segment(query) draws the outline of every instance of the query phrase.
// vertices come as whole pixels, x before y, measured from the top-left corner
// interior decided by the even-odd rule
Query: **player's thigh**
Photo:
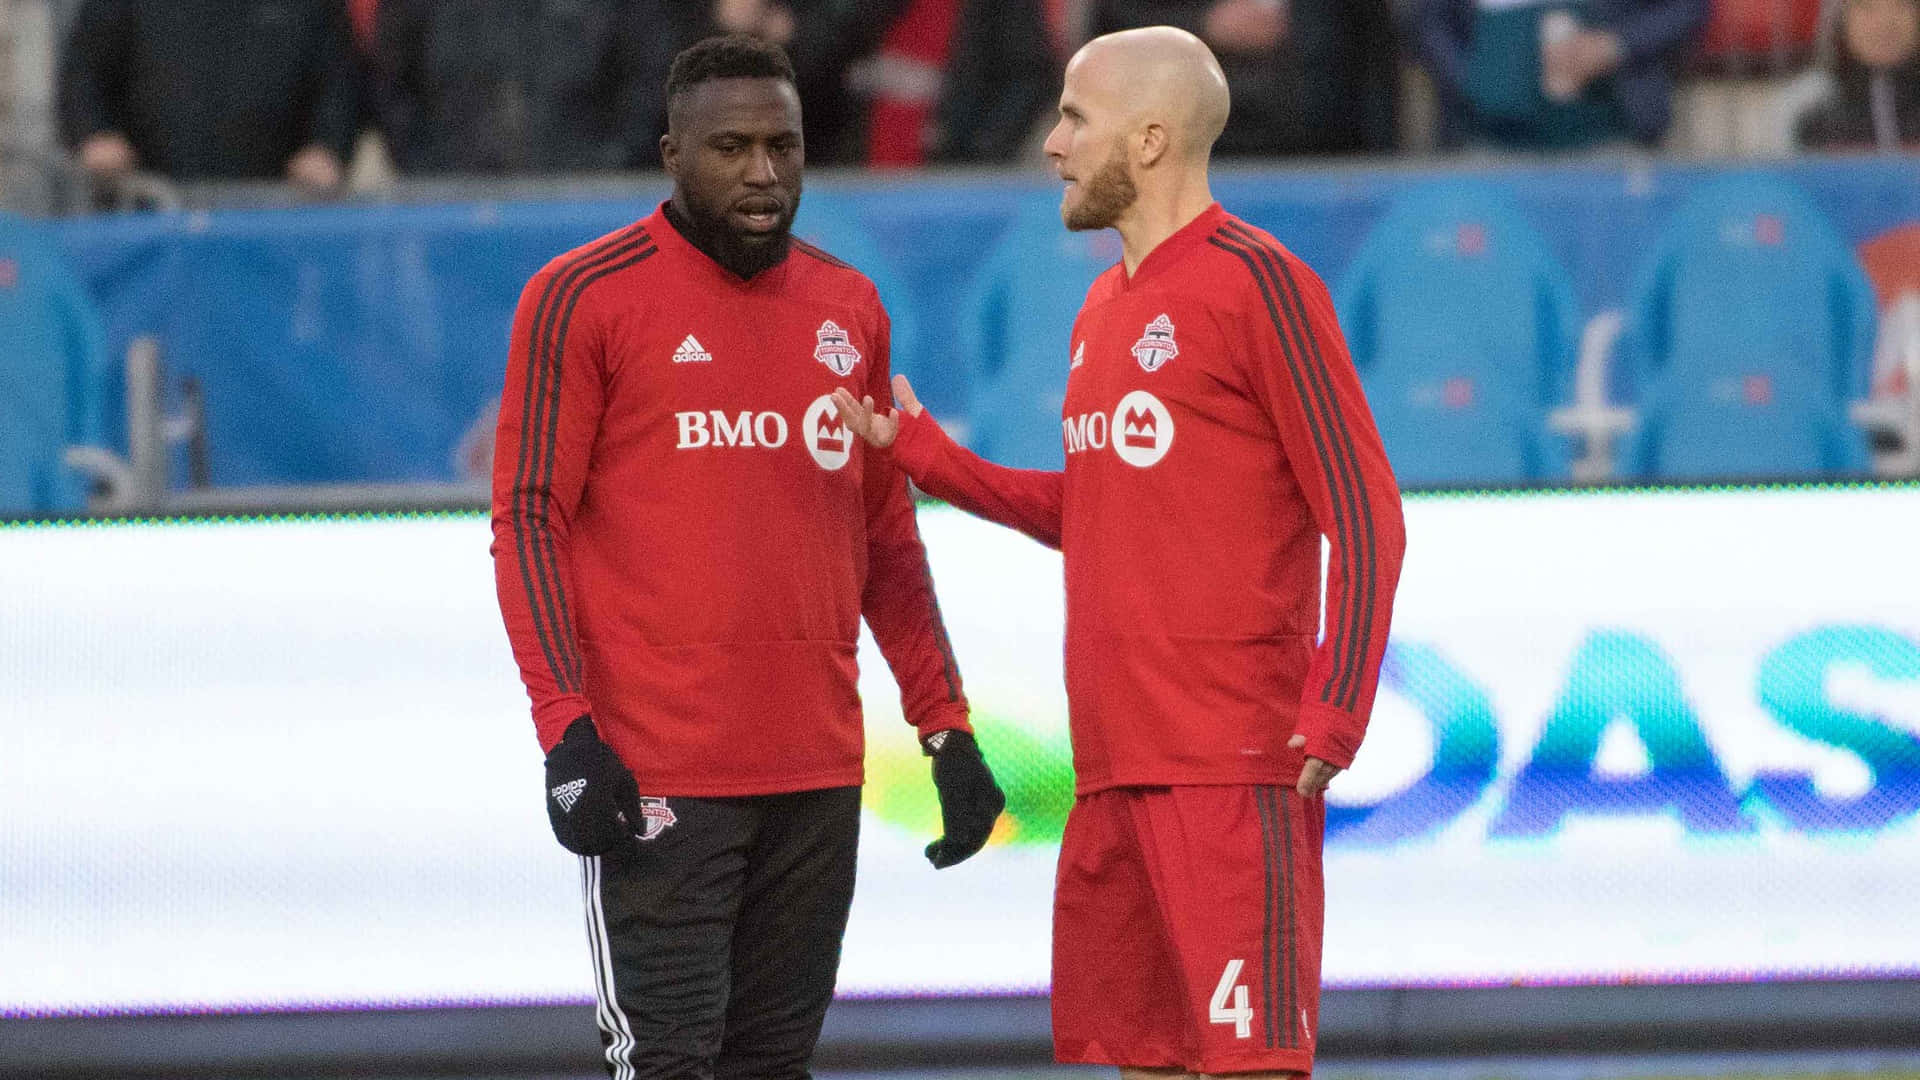
[[[1130,806],[1139,793],[1131,789],[1111,789],[1077,797],[1069,814],[1056,873],[1051,1005],[1056,1059],[1064,1063],[1117,1065],[1129,1069],[1179,1069],[1186,1057],[1187,1020],[1182,1011],[1178,969],[1153,891]]]
[[[663,804],[674,820],[632,851],[581,859],[590,950],[596,993],[596,1015],[609,1073],[618,1080],[710,1076],[721,1042],[730,987],[732,932],[745,889],[754,817],[741,799],[672,798]]]
[[[860,815],[860,788],[847,787],[756,798],[763,815],[755,844],[749,854],[744,897],[733,935],[732,991],[716,1076],[770,1080],[804,1077],[833,993],[854,886]]]
[[[1200,1074],[1282,1073],[1310,1071],[1318,1013],[1322,905],[1321,846],[1325,807],[1320,799],[1304,800],[1288,786],[1190,786],[1145,791],[1133,807],[1161,915],[1177,959],[1183,1006],[1195,1052],[1181,1064]]]

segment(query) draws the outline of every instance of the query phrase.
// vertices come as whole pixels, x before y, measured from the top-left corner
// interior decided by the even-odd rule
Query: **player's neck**
[[[1135,202],[1115,224],[1123,243],[1123,260],[1130,279],[1152,251],[1208,209],[1214,202],[1205,172],[1195,177],[1184,178],[1159,191],[1141,190]]]

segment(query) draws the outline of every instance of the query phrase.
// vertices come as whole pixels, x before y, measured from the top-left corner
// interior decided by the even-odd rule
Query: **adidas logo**
[[[570,813],[571,807],[575,804],[589,782],[583,777],[551,789],[551,794],[560,804],[564,813]]]
[[[1082,366],[1084,362],[1084,340],[1076,348],[1071,359],[1070,366],[1070,370]]]
[[[701,345],[693,335],[689,334],[676,349],[672,357],[674,363],[702,363],[711,362],[713,358]]]

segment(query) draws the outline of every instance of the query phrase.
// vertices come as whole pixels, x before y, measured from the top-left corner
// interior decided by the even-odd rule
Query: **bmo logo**
[[[1164,458],[1173,444],[1174,426],[1171,413],[1163,403],[1146,390],[1136,390],[1124,396],[1110,416],[1103,413],[1084,414],[1063,419],[1063,436],[1066,452],[1070,455],[1091,450],[1105,450],[1110,443],[1114,452],[1126,464],[1139,468],[1151,467]]]
[[[678,434],[676,450],[732,447],[776,449],[786,446],[792,434],[787,418],[776,412],[707,410],[675,412]],[[815,462],[824,470],[835,471],[845,466],[851,458],[853,435],[841,422],[831,397],[823,395],[810,403],[801,420],[799,439]]]
[[[841,421],[831,397],[823,395],[810,404],[804,415],[801,427],[804,445],[817,464],[826,471],[835,471],[845,466],[850,459],[854,435]]]
[[[779,413],[742,411],[731,416],[723,410],[675,412],[679,435],[676,449],[694,449],[710,447],[754,447],[777,448],[785,444],[789,436],[788,422]]]

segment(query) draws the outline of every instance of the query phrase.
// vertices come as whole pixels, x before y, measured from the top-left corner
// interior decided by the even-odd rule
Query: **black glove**
[[[971,733],[954,729],[932,733],[922,741],[923,751],[932,758],[932,773],[940,804],[944,836],[927,845],[926,856],[937,870],[962,862],[983,848],[1006,801]]]
[[[633,846],[636,830],[644,825],[636,782],[614,751],[600,739],[590,717],[584,715],[574,721],[546,758],[545,768],[548,816],[554,833],[562,846],[577,855],[604,855],[623,846]]]

